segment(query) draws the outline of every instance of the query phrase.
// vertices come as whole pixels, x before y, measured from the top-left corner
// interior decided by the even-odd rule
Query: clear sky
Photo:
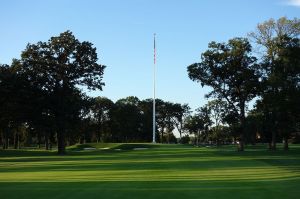
[[[88,94],[94,96],[106,96],[114,101],[118,99],[132,95],[141,99],[152,98],[153,42],[153,33],[156,33],[157,59],[157,97],[168,101],[184,103],[189,103],[192,108],[196,108],[206,103],[204,95],[208,90],[188,78],[187,71],[187,66],[195,62],[199,61],[201,53],[207,49],[207,44],[211,41],[222,42],[234,37],[244,37],[249,32],[254,30],[257,24],[272,18],[276,19],[283,16],[290,18],[300,17],[300,0],[0,0],[0,63],[10,65],[12,58],[19,58],[21,51],[25,49],[27,43],[35,43],[39,41],[46,41],[51,37],[70,29],[80,41],[91,41],[97,49],[100,64],[107,65],[104,75],[105,86],[102,92],[98,91]]]

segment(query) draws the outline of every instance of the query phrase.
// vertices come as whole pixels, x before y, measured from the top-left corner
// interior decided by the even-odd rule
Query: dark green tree
[[[263,83],[264,87],[262,95],[262,100],[259,107],[264,109],[263,111],[267,120],[264,122],[272,124],[267,126],[271,127],[265,130],[270,132],[271,136],[270,143],[270,149],[276,150],[276,143],[278,140],[278,135],[280,134],[280,130],[279,125],[282,126],[281,121],[283,122],[280,118],[281,110],[279,110],[280,96],[282,93],[280,90],[280,84],[282,84],[286,81],[281,77],[280,71],[282,68],[281,64],[279,64],[280,60],[279,56],[281,56],[283,47],[286,42],[286,38],[295,38],[299,37],[300,33],[300,20],[297,18],[291,19],[287,19],[286,17],[282,17],[277,20],[271,19],[257,25],[256,31],[249,33],[249,37],[261,48],[259,52],[262,56],[263,62],[266,64],[262,64],[261,67]],[[284,58],[287,58],[286,54]],[[289,60],[292,58],[290,56]]]
[[[185,122],[184,127],[186,129],[191,133],[189,134],[194,134],[194,144],[197,146],[199,146],[200,142],[200,134],[205,130],[203,118],[200,118],[202,117],[198,115],[194,115],[192,116],[188,116]]]
[[[141,110],[142,124],[142,137],[143,141],[147,142],[151,142],[152,141],[153,119],[153,99],[146,99],[141,101],[140,100],[139,106],[140,112]],[[157,139],[157,136],[156,137]]]
[[[278,135],[282,136],[284,143],[284,149],[287,150],[288,148],[288,140],[292,132],[297,132],[296,124],[300,122],[300,83],[300,56],[299,58],[300,50],[300,40],[297,38],[293,38],[285,37],[280,39],[281,42],[277,48],[278,50],[278,54],[272,64],[274,67],[272,72],[267,79],[266,85],[274,89],[266,89],[263,95],[262,102],[266,103],[271,108],[271,112],[273,117],[275,121],[275,126],[277,129]]]
[[[239,116],[239,120],[241,127],[239,138],[239,150],[244,151],[244,130],[246,107],[246,103],[253,99],[258,93],[259,81],[258,66],[256,63],[257,59],[253,56],[251,56],[251,46],[247,39],[241,38],[236,38],[228,41],[228,43],[221,43],[211,42],[207,51],[202,54],[202,61],[188,66],[188,73],[190,78],[194,81],[200,82],[202,86],[210,86],[213,90],[208,95],[208,97],[213,97],[227,101],[229,108]]]
[[[9,145],[9,140],[14,140],[15,146],[20,146],[19,143],[20,132],[16,129],[21,129],[18,127],[24,126],[24,122],[28,122],[27,118],[32,111],[33,107],[32,99],[34,95],[29,83],[23,75],[18,73],[18,69],[17,66],[0,65],[0,128],[2,132],[2,138],[3,148],[7,149]]]
[[[105,97],[97,97],[92,99],[91,112],[92,110],[92,120],[93,120],[95,124],[96,140],[97,142],[109,140],[112,136],[111,134],[112,124],[112,119],[113,121],[112,115],[114,107],[114,103],[109,99]]]
[[[97,63],[98,60],[96,50],[91,43],[86,41],[81,42],[69,31],[67,31],[56,37],[52,37],[46,42],[39,42],[36,44],[28,44],[26,48],[22,53],[21,59],[17,61],[21,64],[21,71],[33,85],[41,90],[45,91],[53,96],[52,109],[55,119],[58,144],[58,154],[65,154],[65,141],[67,130],[67,118],[72,115],[72,111],[68,102],[71,102],[77,86],[85,86],[89,89],[100,89],[101,91],[104,84],[102,79],[105,66]]]
[[[167,117],[167,110],[166,105],[164,101],[160,99],[156,99],[156,122],[157,128],[156,128],[158,132],[160,138],[160,142],[163,143],[164,141],[164,133],[167,126],[167,121],[166,123]]]
[[[171,137],[175,128],[182,130],[182,122],[185,112],[185,109],[189,108],[184,108],[179,104],[174,103],[170,102],[166,102],[160,99],[156,99],[157,121],[157,125],[158,129],[160,132],[160,140],[162,144],[165,140],[168,143],[170,143],[170,135]]]
[[[257,141],[261,141],[264,142],[266,141],[266,135],[263,127],[264,123],[267,124],[264,120],[265,120],[264,115],[259,111],[255,108],[248,113],[246,119],[246,124],[245,136],[246,136],[248,141],[253,145],[255,145]]]
[[[115,119],[115,123],[116,127],[114,134],[115,141],[124,142],[132,142],[141,141],[142,122],[142,118],[141,113],[139,109],[140,100],[136,97],[132,96],[128,96],[130,97],[120,99],[115,103],[115,107],[113,115]]]

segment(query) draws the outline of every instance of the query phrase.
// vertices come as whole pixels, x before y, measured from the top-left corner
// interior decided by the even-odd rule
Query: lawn
[[[58,156],[53,152],[24,150],[20,151],[0,151],[0,199],[7,199],[32,199],[37,198],[66,199],[70,198],[77,199],[101,198],[106,199],[122,198],[159,199],[195,198],[214,199],[220,198],[237,199],[251,198],[260,199],[270,198],[274,199],[281,198],[298,199],[300,195],[300,145],[291,146],[291,151],[268,151],[262,146],[250,147],[244,152],[236,152],[234,147],[229,146],[218,148],[195,147],[180,145],[149,145],[145,144],[131,145],[112,144],[100,145],[102,144],[75,146],[70,148],[67,156]],[[93,148],[98,150],[83,150],[83,148]],[[132,150],[135,148],[148,148],[143,150]]]

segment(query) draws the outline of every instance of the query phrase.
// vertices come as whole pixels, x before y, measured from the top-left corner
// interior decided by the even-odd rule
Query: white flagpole
[[[155,38],[156,34],[154,32],[154,57],[153,72],[153,138],[152,142],[155,143],[156,143],[155,137],[156,123],[156,117],[155,102],[155,73],[156,57],[156,53]]]

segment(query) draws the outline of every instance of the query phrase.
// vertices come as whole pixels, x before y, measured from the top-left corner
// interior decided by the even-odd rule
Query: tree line
[[[248,38],[234,38],[225,43],[210,42],[208,46],[208,50],[202,53],[200,62],[188,66],[188,73],[191,80],[199,82],[203,86],[208,86],[212,88],[211,92],[207,94],[207,98],[214,98],[225,101],[227,105],[227,110],[230,114],[230,118],[229,126],[236,125],[238,134],[239,150],[243,151],[246,138],[247,124],[250,118],[257,119],[256,125],[261,122],[260,128],[269,139],[269,148],[275,150],[277,141],[284,140],[284,149],[288,149],[288,141],[292,133],[299,132],[300,116],[300,46],[299,38],[300,32],[300,20],[296,18],[291,20],[284,17],[277,20],[271,19],[258,25],[256,31],[249,33],[249,37],[258,50],[253,51],[251,43]],[[246,111],[247,103],[256,98],[255,108],[249,113],[247,121]]]
[[[187,67],[188,76],[194,81],[198,82],[203,86],[211,87],[212,91],[207,94],[208,103],[192,112],[188,104],[184,104],[169,102],[158,99],[156,105],[157,112],[156,131],[157,142],[166,143],[185,143],[192,142],[197,145],[204,144],[213,144],[238,143],[242,152],[246,143],[269,142],[269,148],[275,150],[277,142],[284,140],[284,148],[288,150],[288,143],[291,139],[295,141],[299,140],[300,116],[300,20],[296,18],[291,20],[283,17],[277,20],[271,19],[258,25],[255,31],[249,33],[248,38],[232,38],[227,43],[209,42],[208,50],[202,53],[200,62],[192,64]],[[45,149],[51,149],[53,145],[57,145],[59,155],[65,153],[65,147],[76,143],[95,142],[150,142],[152,138],[152,99],[141,100],[136,97],[132,96],[114,102],[106,97],[88,97],[84,90],[102,90],[104,84],[103,77],[105,65],[99,64],[96,49],[92,43],[86,41],[80,42],[69,30],[57,36],[52,37],[46,42],[39,42],[35,44],[28,44],[22,53],[20,59],[14,59],[11,65],[0,64],[0,141],[4,150],[11,146],[18,148],[22,146],[40,146],[45,145]],[[256,102],[252,110],[248,110],[248,104],[251,100]],[[174,137],[175,132],[179,134],[179,140]]]

